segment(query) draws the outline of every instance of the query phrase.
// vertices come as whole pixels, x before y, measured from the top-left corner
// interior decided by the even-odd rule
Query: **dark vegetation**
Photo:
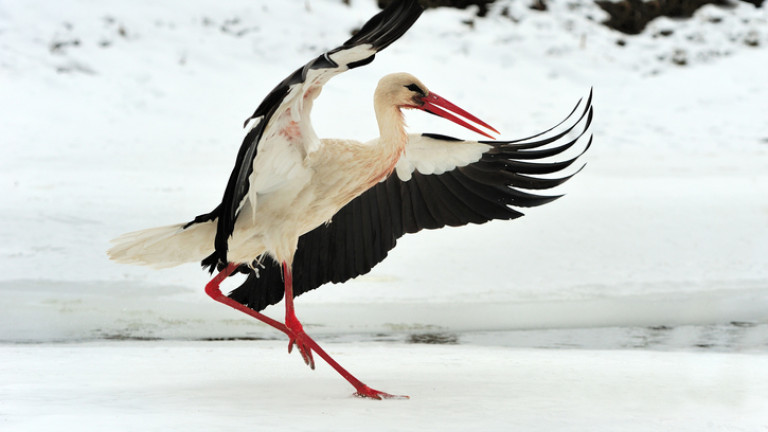
[[[735,2],[731,0],[604,0],[594,0],[598,5],[609,14],[610,18],[604,23],[609,27],[627,34],[639,34],[650,21],[661,16],[676,18],[690,18],[696,10],[707,4],[713,4],[723,7],[731,7]],[[758,7],[762,6],[763,0],[739,0],[751,3]]]
[[[600,7],[608,13],[609,19],[603,23],[611,28],[627,34],[639,34],[650,21],[661,16],[677,18],[690,18],[696,10],[707,4],[713,4],[725,7],[731,6],[737,1],[747,2],[759,7],[763,6],[764,0],[594,0]],[[424,8],[451,7],[466,9],[471,6],[478,6],[478,16],[485,16],[494,0],[419,0]],[[549,0],[518,0],[527,2],[531,9],[542,11],[546,11]],[[379,6],[384,7],[394,0],[378,0]]]
[[[419,0],[419,3],[426,8],[451,7],[465,9],[471,6],[478,6],[478,16],[485,16],[488,11],[488,6],[496,0]],[[394,0],[378,0],[379,6],[383,8],[392,2]]]

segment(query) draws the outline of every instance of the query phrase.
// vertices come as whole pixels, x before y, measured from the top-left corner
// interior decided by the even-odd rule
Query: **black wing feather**
[[[295,71],[274,88],[258,106],[251,117],[245,120],[246,124],[253,119],[260,119],[256,125],[245,137],[238,153],[235,165],[229,179],[220,205],[213,212],[199,217],[209,220],[217,219],[217,230],[215,240],[215,253],[203,262],[203,266],[210,266],[213,260],[215,266],[223,266],[227,261],[228,242],[233,232],[240,205],[248,192],[249,186],[248,180],[253,170],[253,160],[257,156],[259,144],[263,136],[266,126],[291,90],[291,86],[305,81],[309,72],[313,70],[338,68],[340,66],[329,57],[335,53],[365,44],[370,44],[375,51],[381,51],[403,35],[419,17],[423,10],[416,0],[403,0],[391,4],[364,24],[360,31],[340,46],[319,56]],[[367,57],[347,64],[345,70],[365,65],[372,61],[375,53]]]
[[[300,237],[293,264],[294,295],[299,295],[329,282],[340,283],[367,272],[386,257],[402,235],[426,229],[482,223],[495,219],[513,219],[524,215],[509,206],[528,207],[541,205],[560,197],[538,195],[518,189],[541,190],[557,186],[568,180],[581,170],[555,178],[540,178],[535,175],[560,173],[569,167],[590,147],[591,137],[583,150],[575,157],[562,161],[551,162],[538,160],[558,156],[572,148],[589,129],[592,119],[591,93],[584,109],[574,124],[551,136],[532,141],[554,130],[572,117],[577,108],[562,122],[546,131],[523,140],[496,142],[482,142],[492,147],[477,162],[440,174],[424,174],[414,171],[410,180],[404,182],[396,175],[392,175],[353,200],[338,212],[329,224],[322,225]],[[284,292],[280,265],[270,262],[259,270],[260,277],[249,276],[245,282],[231,293],[230,297],[256,310],[260,310],[281,300]],[[575,138],[562,145],[546,148],[541,148],[574,132],[578,126],[582,126]],[[454,138],[433,134],[424,134],[429,138],[450,142],[461,141]],[[243,265],[243,271],[251,271]]]

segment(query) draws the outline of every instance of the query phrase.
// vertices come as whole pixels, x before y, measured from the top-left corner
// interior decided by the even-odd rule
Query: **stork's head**
[[[495,138],[466,121],[468,120],[498,134],[498,131],[473,115],[433,92],[429,91],[425,85],[415,77],[407,73],[396,73],[385,76],[381,79],[376,90],[376,98],[383,98],[382,102],[399,108],[420,109],[446,119],[492,139]],[[462,117],[457,117],[454,113]]]

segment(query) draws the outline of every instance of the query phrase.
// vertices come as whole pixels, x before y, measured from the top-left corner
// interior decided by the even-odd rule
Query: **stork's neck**
[[[375,103],[374,106],[380,134],[379,145],[384,147],[398,157],[404,148],[407,141],[407,135],[405,131],[405,124],[403,114],[400,108],[392,104]]]

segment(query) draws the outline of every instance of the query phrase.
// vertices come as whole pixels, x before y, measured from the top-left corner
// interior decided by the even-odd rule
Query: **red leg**
[[[225,269],[220,272],[206,285],[205,292],[212,298],[217,301],[247,314],[289,335],[289,329],[283,324],[277,321],[223,295],[219,287],[222,281],[228,277],[239,265],[230,263]]]
[[[292,273],[285,262],[282,265],[283,271],[285,295],[285,303],[286,307],[285,324],[290,331],[289,338],[288,352],[291,353],[294,345],[296,345],[305,362],[310,368],[314,370],[315,366],[311,348],[304,340],[309,338],[304,331],[302,325],[295,315],[293,302]]]
[[[282,262],[283,270],[285,290],[286,314],[286,326],[293,334],[288,336],[291,338],[289,344],[289,352],[291,351],[293,344],[296,344],[305,360],[314,369],[314,362],[310,351],[314,351],[322,358],[356,389],[355,396],[362,397],[367,397],[376,399],[389,398],[402,398],[407,399],[407,396],[397,396],[375,390],[369,387],[356,378],[332,358],[311,338],[304,332],[303,327],[295,315],[293,300],[293,286],[292,274],[289,264]]]
[[[328,355],[319,345],[304,332],[303,327],[295,315],[293,300],[292,275],[289,266],[283,263],[283,269],[285,281],[286,319],[285,325],[237,302],[222,294],[219,287],[220,283],[225,279],[237,268],[237,264],[230,264],[210,281],[205,288],[206,293],[215,300],[241,311],[287,334],[290,338],[289,347],[289,353],[295,343],[306,363],[314,369],[314,361],[312,357],[313,350],[322,358],[356,389],[355,396],[378,399],[387,398],[400,398],[407,399],[407,396],[396,396],[370,388],[356,378]]]

